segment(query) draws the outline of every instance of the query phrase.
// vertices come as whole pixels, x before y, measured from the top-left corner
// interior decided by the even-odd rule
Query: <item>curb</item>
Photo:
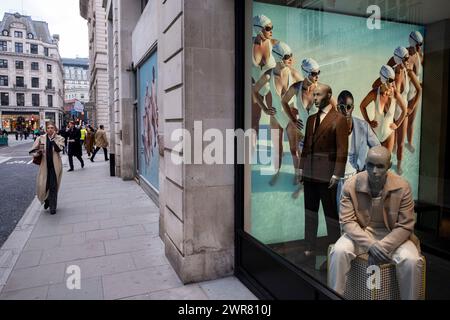
[[[14,230],[0,249],[0,294],[6,283],[17,261],[33,231],[36,225],[42,211],[41,208],[41,204],[37,198],[35,197],[16,226]]]

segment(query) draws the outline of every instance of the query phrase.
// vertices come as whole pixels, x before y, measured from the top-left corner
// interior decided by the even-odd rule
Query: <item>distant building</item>
[[[64,98],[65,102],[69,100],[76,99],[84,103],[89,102],[89,58],[77,58],[73,59],[67,58],[62,58],[62,62],[64,71]]]
[[[89,58],[62,58],[62,62],[64,71],[64,87],[65,91],[64,104],[64,123],[66,123],[70,120],[80,120],[86,123],[90,123],[94,117],[93,108],[89,103]],[[73,109],[74,105],[77,100],[83,104],[86,109],[82,112],[77,112]]]
[[[44,125],[49,121],[54,121],[57,125],[61,124],[63,108],[64,90],[63,85],[62,66],[58,48],[59,36],[50,34],[48,24],[43,21],[35,21],[29,16],[18,14],[5,13],[0,23],[0,95],[1,99],[0,108],[1,127],[12,133],[20,128],[27,127],[37,128]]]

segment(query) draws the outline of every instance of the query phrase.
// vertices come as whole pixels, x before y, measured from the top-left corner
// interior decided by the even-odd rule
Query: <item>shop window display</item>
[[[245,231],[298,267],[343,296],[351,260],[341,258],[365,253],[369,265],[393,264],[396,269],[400,299],[423,299],[421,284],[426,280],[426,259],[422,256],[419,239],[414,235],[415,219],[414,204],[419,198],[419,174],[420,164],[424,50],[426,43],[426,29],[423,25],[383,21],[381,29],[375,31],[367,26],[367,17],[362,17],[287,6],[253,1],[251,49],[252,67],[251,73],[252,95],[246,116],[254,134],[252,140],[252,164],[247,166],[246,185],[248,203],[245,207]],[[371,186],[376,185],[370,178],[370,168],[385,169],[378,188],[379,194],[367,193],[370,202],[358,201],[363,182]],[[405,265],[414,267],[415,273],[405,269]],[[379,156],[375,160],[370,158],[371,152]],[[367,236],[367,228],[376,230]],[[363,222],[362,216],[373,218]],[[261,160],[268,157],[271,161],[267,163]],[[351,245],[359,249],[350,250]]]

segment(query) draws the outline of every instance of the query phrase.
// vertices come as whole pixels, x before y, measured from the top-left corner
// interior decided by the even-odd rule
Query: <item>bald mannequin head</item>
[[[314,91],[314,102],[317,107],[321,109],[322,109],[329,105],[332,94],[332,90],[331,87],[325,84],[318,84]]]
[[[383,187],[387,177],[387,173],[391,167],[391,154],[388,149],[382,146],[377,146],[370,149],[367,156],[366,162],[366,166],[369,178],[369,182],[371,185],[371,187],[379,188]]]

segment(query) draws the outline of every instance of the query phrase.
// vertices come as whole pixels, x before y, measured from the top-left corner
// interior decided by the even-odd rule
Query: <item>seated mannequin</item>
[[[345,183],[340,204],[340,222],[342,234],[330,253],[329,276],[329,286],[343,296],[346,287],[347,275],[350,270],[352,260],[361,254],[368,253],[368,265],[378,265],[389,262],[395,264],[401,299],[406,300],[413,300],[418,299],[419,286],[417,285],[421,278],[421,272],[423,265],[423,260],[420,255],[419,240],[413,235],[414,223],[414,203],[409,183],[401,177],[388,171],[391,167],[391,153],[384,147],[378,146],[369,150],[366,162],[367,171],[359,173]]]

